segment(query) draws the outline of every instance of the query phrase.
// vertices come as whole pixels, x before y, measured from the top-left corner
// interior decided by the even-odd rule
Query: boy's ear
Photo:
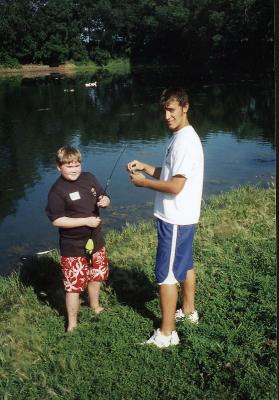
[[[189,103],[188,103],[184,106],[183,107],[183,112],[187,113],[189,109]]]
[[[56,166],[59,172],[61,172],[61,168],[59,164],[56,165]]]

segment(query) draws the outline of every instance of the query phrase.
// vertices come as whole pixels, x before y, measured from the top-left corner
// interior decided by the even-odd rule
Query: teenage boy
[[[101,219],[99,215],[99,207],[103,208],[109,206],[110,200],[93,174],[81,171],[81,154],[76,148],[69,146],[58,149],[56,156],[57,168],[61,174],[49,191],[46,212],[53,225],[59,228],[59,240],[63,281],[66,294],[66,305],[68,320],[67,331],[72,331],[76,328],[80,294],[87,288],[88,290],[90,306],[97,314],[104,310],[99,301],[101,282],[107,279],[109,271],[108,260],[104,240],[101,229]],[[93,239],[93,254],[87,254],[86,247],[88,239]]]
[[[162,316],[161,327],[155,331],[153,336],[144,343],[165,347],[179,344],[179,338],[175,328],[175,321],[182,319],[187,319],[194,323],[198,323],[199,317],[195,307],[195,273],[193,267],[192,247],[194,235],[195,225],[199,221],[202,194],[204,162],[203,151],[200,139],[194,129],[189,123],[187,115],[189,107],[188,94],[181,88],[170,88],[163,91],[160,101],[166,123],[172,135],[166,151],[162,167],[157,167],[135,160],[130,162],[127,167],[130,172],[131,181],[135,186],[148,188],[156,191],[154,210],[154,215],[157,219],[157,227],[158,243],[155,269],[156,279],[160,287],[160,300]],[[181,284],[183,296],[182,309],[176,310],[178,295],[177,283]],[[147,178],[136,170],[142,171],[154,179]]]

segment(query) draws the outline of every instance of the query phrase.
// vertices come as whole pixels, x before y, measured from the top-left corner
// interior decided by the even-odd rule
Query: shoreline
[[[86,73],[84,72],[92,73],[96,73],[97,71],[105,69],[113,73],[126,73],[130,72],[130,63],[128,59],[111,59],[106,65],[98,66],[92,61],[82,64],[75,64],[69,61],[64,63],[57,66],[52,66],[44,64],[30,64],[22,65],[17,68],[5,68],[0,66],[0,77],[21,76],[26,77],[45,76],[53,74],[62,74],[69,75],[79,73]]]
[[[0,68],[0,77],[6,76],[25,75],[23,76],[29,75],[27,76],[49,75],[53,73],[57,73],[70,74],[76,72],[79,68],[74,64],[66,63],[68,64],[62,64],[56,67],[52,67],[48,65],[40,64],[36,65],[32,64],[23,65],[18,68]]]
[[[106,222],[103,227],[103,232],[105,236],[110,236],[114,233],[121,234],[128,226],[139,226],[142,224],[154,224],[155,220],[153,214],[153,204],[151,200],[143,205],[138,207],[138,213],[132,220],[124,216],[124,219],[121,224],[120,219],[111,220],[111,216],[107,216],[110,222]],[[7,277],[18,271],[22,262],[22,259],[37,258],[40,252],[48,252],[59,251],[57,240],[53,241],[48,241],[46,247],[40,248],[30,246],[21,253],[10,256],[10,263],[2,264],[0,268],[0,278]],[[227,191],[212,195],[203,200],[202,216],[206,211],[206,209],[211,202],[218,201],[219,198],[228,197],[233,197],[235,193],[243,191],[248,188],[252,190],[258,190],[261,195],[271,190],[275,186],[271,180],[270,183],[267,187],[259,187],[256,185],[241,185],[237,188],[234,188]],[[127,208],[128,214],[134,215],[133,206],[126,206]],[[123,215],[123,210],[121,207],[116,210],[121,215]],[[201,220],[197,225],[201,224]],[[146,214],[143,210],[147,211]]]

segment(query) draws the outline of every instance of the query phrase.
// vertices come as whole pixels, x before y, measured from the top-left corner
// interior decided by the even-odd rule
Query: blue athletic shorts
[[[174,225],[161,220],[157,218],[157,227],[158,243],[155,270],[156,279],[158,284],[174,284],[179,282],[183,282],[186,280],[187,270],[193,269],[193,260],[192,247],[195,229],[195,225]]]

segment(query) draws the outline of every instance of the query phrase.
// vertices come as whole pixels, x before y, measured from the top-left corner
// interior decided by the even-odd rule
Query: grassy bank
[[[253,187],[243,187],[214,198],[204,206],[195,241],[195,254],[198,283],[197,290],[197,305],[201,318],[199,326],[193,326],[185,322],[177,327],[181,340],[181,345],[163,350],[139,345],[158,325],[160,314],[157,288],[154,279],[153,270],[156,242],[156,233],[152,222],[127,226],[121,233],[113,231],[106,236],[111,263],[110,281],[103,289],[101,297],[107,311],[98,316],[91,313],[85,296],[81,305],[79,326],[73,334],[65,333],[63,294],[59,281],[58,254],[27,261],[19,273],[9,278],[0,278],[1,341],[0,352],[0,394],[3,399],[18,399],[121,400],[154,400],[159,399],[186,400],[250,399],[271,400],[276,398],[276,343],[275,220],[275,189],[271,188],[265,190]]]
[[[130,63],[128,59],[111,59],[107,64],[101,67],[97,65],[93,62],[84,63],[76,64],[74,66],[74,70],[77,72],[96,72],[100,70],[100,69],[105,70],[110,73],[125,74],[129,73],[130,71]]]
[[[100,66],[95,63],[91,61],[82,63],[67,62],[55,67],[51,67],[47,65],[38,64],[20,65],[14,68],[8,68],[0,65],[0,75],[7,75],[38,74],[60,73],[65,74],[70,74],[84,72],[90,72],[94,73],[100,70],[105,70],[111,73],[125,74],[130,72],[130,63],[128,59],[118,58],[120,59],[111,59],[106,65]]]

